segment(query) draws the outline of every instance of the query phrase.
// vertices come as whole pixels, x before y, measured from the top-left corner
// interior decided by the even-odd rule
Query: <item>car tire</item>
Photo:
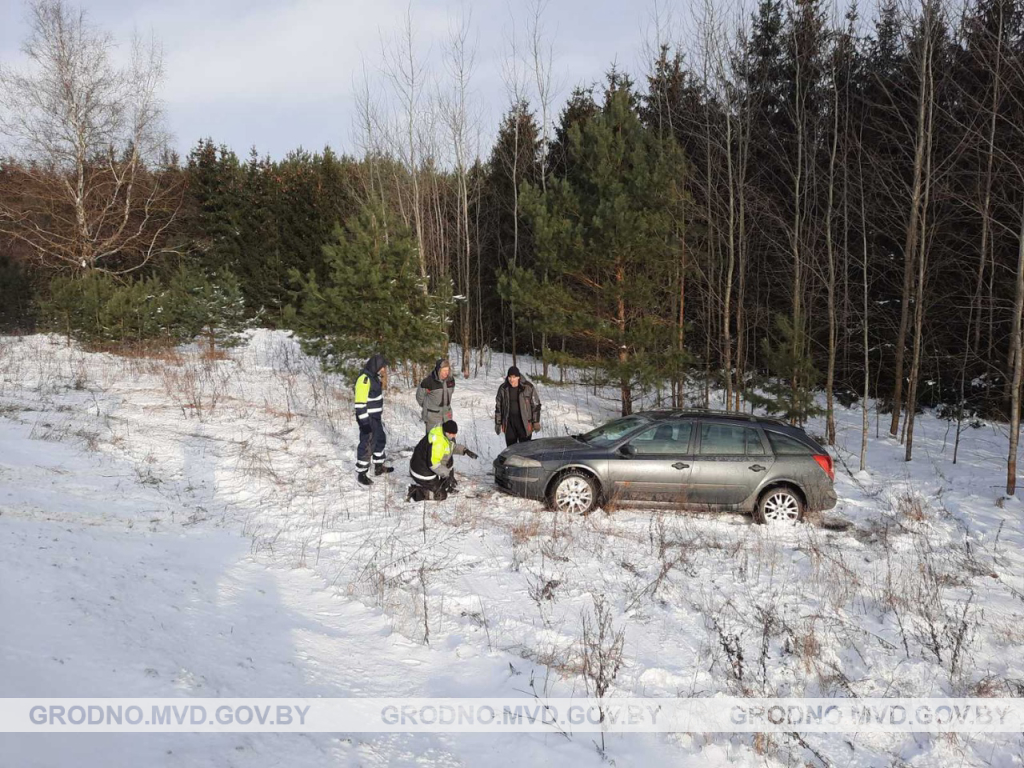
[[[549,507],[553,510],[572,514],[587,515],[597,507],[599,493],[597,484],[591,476],[578,470],[571,470],[557,477],[552,485],[548,498]]]
[[[799,493],[791,487],[785,486],[780,486],[771,489],[761,496],[753,515],[755,522],[764,525],[794,525],[804,520],[805,504]]]

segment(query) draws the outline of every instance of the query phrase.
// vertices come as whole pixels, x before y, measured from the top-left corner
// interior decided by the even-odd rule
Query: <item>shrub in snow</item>
[[[176,343],[186,342],[202,336],[212,348],[233,345],[235,336],[251,320],[246,312],[237,279],[230,272],[222,271],[213,277],[182,267],[172,275],[166,286],[157,276],[126,281],[102,272],[94,271],[81,276],[59,277],[51,281],[49,296],[40,302],[40,315],[46,328],[85,343],[136,343],[162,339]]]

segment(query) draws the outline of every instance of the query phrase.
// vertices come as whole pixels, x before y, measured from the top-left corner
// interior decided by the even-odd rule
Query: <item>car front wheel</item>
[[[754,515],[756,523],[771,525],[792,525],[801,521],[804,516],[804,505],[802,499],[790,488],[782,487],[770,490],[761,497]]]
[[[558,511],[574,514],[586,515],[596,507],[598,495],[597,487],[593,479],[581,472],[571,471],[558,478],[551,491],[549,499],[551,506]]]

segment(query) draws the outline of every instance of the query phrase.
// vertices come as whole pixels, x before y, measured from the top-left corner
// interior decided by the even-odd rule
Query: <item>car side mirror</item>
[[[627,443],[620,447],[619,451],[622,455],[627,456],[633,456],[637,453],[635,447],[631,444]]]

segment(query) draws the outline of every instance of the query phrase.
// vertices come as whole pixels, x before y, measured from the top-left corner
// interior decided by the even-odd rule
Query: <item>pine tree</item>
[[[319,279],[313,271],[303,274],[293,269],[292,279],[297,288],[299,305],[293,316],[294,326],[305,351],[318,357],[326,370],[355,374],[368,356],[380,352],[390,361],[427,362],[443,343],[442,316],[451,309],[428,293],[426,283],[419,275],[415,236],[406,228],[385,228],[382,210],[368,205],[361,213],[335,229],[331,241],[322,248],[327,268],[326,278]]]
[[[87,344],[123,344],[144,342],[166,335],[160,309],[161,285],[157,277],[142,278],[129,282],[122,282],[106,273],[94,270],[81,276],[57,277],[50,282],[48,294],[40,303],[39,311],[44,327]]]
[[[570,161],[575,170],[571,179],[552,180],[546,193],[534,189],[524,194],[525,210],[537,243],[537,263],[506,272],[502,287],[506,299],[520,301],[525,315],[553,335],[565,335],[572,341],[570,361],[594,369],[602,382],[615,383],[620,389],[623,415],[631,412],[635,389],[660,382],[670,374],[679,354],[674,345],[675,326],[660,311],[670,299],[676,228],[673,213],[674,196],[685,165],[674,139],[662,140],[640,122],[632,94],[620,80],[612,79],[602,113],[570,130]],[[547,278],[560,274],[559,282]]]
[[[176,341],[185,342],[200,339],[206,344],[211,354],[217,349],[236,345],[239,341],[238,333],[259,319],[248,312],[238,277],[228,270],[222,270],[209,277],[201,269],[181,265],[171,278],[161,298],[162,325]]]

